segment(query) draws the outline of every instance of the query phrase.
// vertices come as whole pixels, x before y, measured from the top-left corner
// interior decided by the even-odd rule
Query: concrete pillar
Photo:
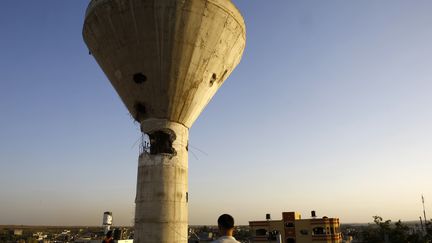
[[[188,128],[181,124],[159,119],[151,119],[142,121],[141,126],[142,131],[150,136],[150,151],[143,152],[139,157],[139,162],[137,186],[135,220],[135,228],[134,243],[186,243],[188,238],[188,153],[187,149],[188,141]]]

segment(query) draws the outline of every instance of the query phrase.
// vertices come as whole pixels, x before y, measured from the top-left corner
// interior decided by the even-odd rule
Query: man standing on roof
[[[218,219],[218,226],[221,237],[211,243],[241,243],[233,237],[234,225],[234,219],[231,215],[227,214],[222,214]]]

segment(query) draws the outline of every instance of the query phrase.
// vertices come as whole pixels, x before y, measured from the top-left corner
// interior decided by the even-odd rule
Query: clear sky
[[[392,219],[415,220],[421,215],[421,192],[425,195],[427,211],[432,218],[432,2],[428,0],[409,1],[389,0],[336,1],[236,0],[236,4],[244,15],[247,26],[247,47],[241,63],[191,128],[189,171],[190,224],[214,224],[218,215],[224,212],[233,214],[240,224],[264,218],[265,213],[271,213],[274,219],[279,219],[282,211],[298,211],[306,218],[311,210],[316,210],[319,216],[339,217],[342,222],[371,222],[373,214]],[[100,225],[103,211],[113,211],[115,225],[132,225],[136,182],[139,130],[83,42],[81,32],[87,0],[60,1],[56,0],[32,1],[31,0],[0,1],[0,224],[75,225]]]

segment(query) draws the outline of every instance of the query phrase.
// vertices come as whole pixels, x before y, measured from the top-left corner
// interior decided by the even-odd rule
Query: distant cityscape
[[[234,237],[242,243],[258,243],[262,242],[275,243],[291,243],[334,242],[341,243],[382,242],[397,243],[414,242],[425,243],[432,242],[432,226],[431,221],[406,222],[385,220],[378,216],[372,216],[373,222],[365,224],[340,224],[338,218],[330,218],[326,216],[318,217],[315,211],[312,211],[310,217],[303,218],[298,212],[281,212],[281,219],[272,220],[270,214],[265,215],[262,219],[249,221],[249,225],[236,226]],[[104,225],[91,227],[33,226],[0,226],[0,242],[9,243],[94,243],[103,241],[107,228],[104,217]],[[188,243],[194,243],[211,242],[219,237],[218,227],[214,225],[197,225],[188,227]],[[111,228],[116,243],[133,243],[134,233],[133,227],[116,226]]]

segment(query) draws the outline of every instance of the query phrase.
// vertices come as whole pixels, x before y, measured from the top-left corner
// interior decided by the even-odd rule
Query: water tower
[[[244,21],[240,13],[230,0],[91,0],[87,10],[83,30],[84,39],[90,51],[106,75],[135,120],[140,123],[141,131],[149,136],[150,149],[142,152],[139,157],[135,220],[135,242],[168,243],[187,242],[188,210],[188,131],[203,109],[240,61],[246,43],[246,33]]]
[[[104,211],[103,218],[103,222],[102,224],[104,228],[104,234],[106,234],[110,229],[112,225],[113,221],[113,219],[112,212],[107,212],[109,211],[105,212]]]

